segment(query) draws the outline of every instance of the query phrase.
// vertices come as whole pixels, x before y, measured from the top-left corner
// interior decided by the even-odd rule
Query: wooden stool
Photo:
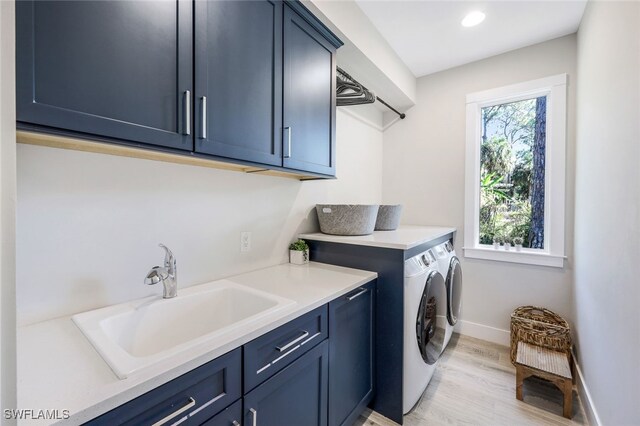
[[[517,348],[516,367],[516,399],[523,401],[522,385],[525,379],[531,376],[536,376],[551,381],[564,393],[563,416],[570,419],[572,416],[572,398],[573,384],[572,373],[568,357],[565,353],[551,350],[523,342],[518,342]]]

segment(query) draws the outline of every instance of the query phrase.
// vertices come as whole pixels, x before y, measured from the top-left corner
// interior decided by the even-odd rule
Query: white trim
[[[517,251],[513,248],[508,251],[487,246],[480,246],[476,247],[464,247],[464,256],[467,258],[501,261],[505,262],[536,265],[554,267],[563,267],[565,257],[552,255],[544,251],[523,248],[522,251]]]
[[[510,331],[497,328],[481,324],[463,320],[459,320],[456,324],[454,331],[460,334],[480,339],[505,346],[510,346]]]
[[[492,103],[498,104],[506,102],[528,99],[538,93],[554,86],[561,86],[567,84],[567,74],[558,74],[558,75],[547,77],[488,90],[471,93],[466,96],[466,103],[481,103],[489,105]]]
[[[467,95],[466,116],[465,205],[465,256],[473,258],[556,267],[564,267],[565,237],[564,233],[565,221],[566,114],[566,92],[567,74],[560,74],[554,76],[470,94]],[[547,96],[547,109],[546,126],[547,142],[545,156],[545,221],[544,225],[545,243],[545,250],[529,250],[521,252],[496,250],[479,244],[480,169],[481,108],[487,106],[533,98],[539,96]]]
[[[577,373],[576,381],[576,385],[578,389],[578,395],[583,405],[584,411],[590,425],[601,426],[602,424],[590,392],[584,379],[584,376],[579,364],[575,361],[576,359],[575,352],[572,351],[575,364],[575,368]]]

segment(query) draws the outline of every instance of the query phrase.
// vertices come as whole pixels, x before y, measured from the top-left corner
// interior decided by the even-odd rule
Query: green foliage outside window
[[[480,207],[480,244],[491,244],[495,241],[513,242],[514,238],[521,239],[524,247],[543,248],[544,208],[544,169],[546,98],[542,97],[482,108],[481,174],[480,179],[481,192]]]

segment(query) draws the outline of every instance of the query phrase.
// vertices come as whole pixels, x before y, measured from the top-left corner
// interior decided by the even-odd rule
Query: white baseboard
[[[579,364],[576,361],[575,368],[577,373],[576,384],[578,390],[578,394],[582,403],[589,425],[596,426],[601,426],[603,422],[601,422],[590,393],[585,381]],[[575,352],[572,359],[576,360]]]
[[[510,342],[510,331],[501,329],[464,320],[459,320],[454,328],[455,332],[468,336],[476,338],[505,346],[509,346]]]

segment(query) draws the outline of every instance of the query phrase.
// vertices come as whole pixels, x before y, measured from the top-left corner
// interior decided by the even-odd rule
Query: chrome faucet
[[[164,287],[163,294],[164,299],[172,298],[177,296],[177,273],[176,260],[173,254],[169,248],[162,244],[158,245],[165,250],[164,267],[156,266],[151,269],[145,278],[144,282],[148,285],[154,285],[162,281]]]

